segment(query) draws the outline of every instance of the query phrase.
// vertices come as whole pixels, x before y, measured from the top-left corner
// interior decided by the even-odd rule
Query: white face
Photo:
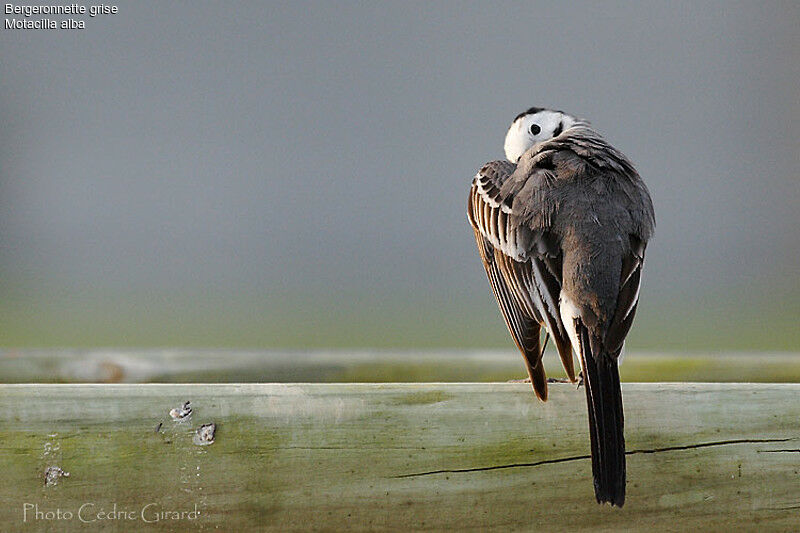
[[[547,110],[543,110],[536,113],[523,116],[515,121],[511,126],[505,138],[504,150],[507,158],[513,163],[517,163],[522,154],[535,145],[551,139],[577,122],[575,118],[560,112]]]

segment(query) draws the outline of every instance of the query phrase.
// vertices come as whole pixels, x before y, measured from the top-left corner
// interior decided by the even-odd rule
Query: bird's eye
[[[530,132],[534,135],[536,135],[540,133],[541,131],[541,127],[537,124],[532,124],[530,127]]]

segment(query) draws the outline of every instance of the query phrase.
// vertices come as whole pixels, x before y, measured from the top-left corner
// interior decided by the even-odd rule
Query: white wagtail
[[[587,399],[595,499],[621,507],[624,503],[626,474],[622,400],[617,362],[635,313],[646,244],[653,234],[655,224],[653,206],[647,188],[629,160],[584,121],[559,111],[532,107],[515,118],[507,134],[504,147],[508,161],[493,161],[483,166],[472,183],[468,205],[468,216],[489,281],[513,340],[522,352],[535,393],[544,402],[547,398],[547,383],[542,360],[548,332],[555,344],[568,378],[575,383],[572,350],[579,356]],[[545,330],[543,342],[539,336],[542,326]]]

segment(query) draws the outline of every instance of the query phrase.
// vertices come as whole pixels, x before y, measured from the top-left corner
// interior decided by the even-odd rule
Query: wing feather
[[[521,264],[508,256],[504,249],[510,251],[515,242],[515,230],[509,227],[509,216],[501,207],[500,203],[487,196],[489,190],[497,191],[498,187],[488,187],[479,174],[473,183],[469,198],[468,209],[468,217],[473,228],[480,255],[491,287],[508,329],[516,345],[523,355],[533,388],[539,398],[543,400],[547,400],[547,385],[542,362],[542,345],[540,337],[541,329],[540,321],[533,311],[533,307],[521,282],[521,278],[511,272]]]
[[[574,362],[571,343],[562,322],[560,310],[560,297],[562,281],[560,265],[560,258],[545,256],[534,256],[531,261],[535,275],[535,286],[540,304],[540,311],[544,320],[544,324],[553,338],[563,366],[570,381],[575,382]],[[558,272],[557,276],[554,272]]]
[[[544,350],[539,331],[542,326],[546,327],[554,341],[566,373],[570,380],[576,381],[571,345],[561,320],[559,309],[559,297],[561,290],[561,262],[560,251],[546,232],[534,233],[525,225],[520,225],[511,208],[514,199],[511,195],[503,196],[503,184],[512,174],[517,166],[505,161],[495,161],[484,166],[473,181],[469,199],[469,220],[472,225],[487,275],[496,299],[512,337],[525,358],[531,379],[538,393],[537,381],[544,381],[538,373],[544,370],[538,368]],[[540,379],[534,380],[534,374]]]
[[[641,273],[644,260],[644,246],[637,237],[631,236],[631,252],[624,258],[621,273],[621,282],[615,310],[611,323],[606,333],[604,343],[607,350],[611,353],[618,353],[622,348],[625,338],[631,327],[638,303],[641,280]]]
[[[560,259],[548,256],[550,241],[536,245],[546,248],[541,255],[533,245],[540,240],[533,236],[528,228],[518,223],[510,207],[512,203],[509,198],[502,198],[500,192],[503,182],[513,173],[515,166],[509,162],[498,161],[487,164],[474,179],[469,198],[468,214],[489,281],[512,337],[523,355],[535,390],[540,398],[546,399],[546,378],[541,361],[543,350],[540,329],[544,325],[553,337],[569,380],[575,380],[571,346],[562,326],[558,306],[561,282]]]

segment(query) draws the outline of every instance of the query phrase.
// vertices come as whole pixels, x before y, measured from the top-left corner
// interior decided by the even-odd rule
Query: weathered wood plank
[[[137,383],[152,382],[429,382],[492,382],[520,378],[526,375],[520,354],[514,351],[432,351],[410,352],[372,351],[345,352],[178,350],[0,350],[0,383],[52,382],[56,383],[115,382]],[[634,353],[625,356],[621,371],[623,381],[650,382],[685,381],[708,382],[800,382],[800,353],[680,353],[676,354]],[[549,376],[564,377],[557,355],[547,353],[545,365]]]
[[[200,509],[198,519],[163,520],[147,530],[180,532],[189,528],[226,531],[470,529],[515,530],[651,529],[655,531],[740,530],[796,531],[800,521],[800,384],[624,384],[629,481],[627,503],[621,511],[593,503],[584,398],[572,385],[552,385],[550,402],[538,403],[526,384],[463,384],[0,385],[0,452],[5,461],[0,489],[0,522],[2,531],[74,531],[88,528],[77,519],[56,521],[23,519],[24,503],[38,505],[41,512],[60,510],[76,513],[81,504],[93,504],[89,516],[116,506],[135,515],[133,520],[102,520],[92,523],[91,530],[141,530],[141,508],[154,503],[147,511]],[[201,447],[192,444],[192,429],[211,420],[218,425],[215,444]],[[174,423],[166,413],[189,399],[194,410],[189,422]],[[44,470],[56,464],[71,475],[45,487]]]

